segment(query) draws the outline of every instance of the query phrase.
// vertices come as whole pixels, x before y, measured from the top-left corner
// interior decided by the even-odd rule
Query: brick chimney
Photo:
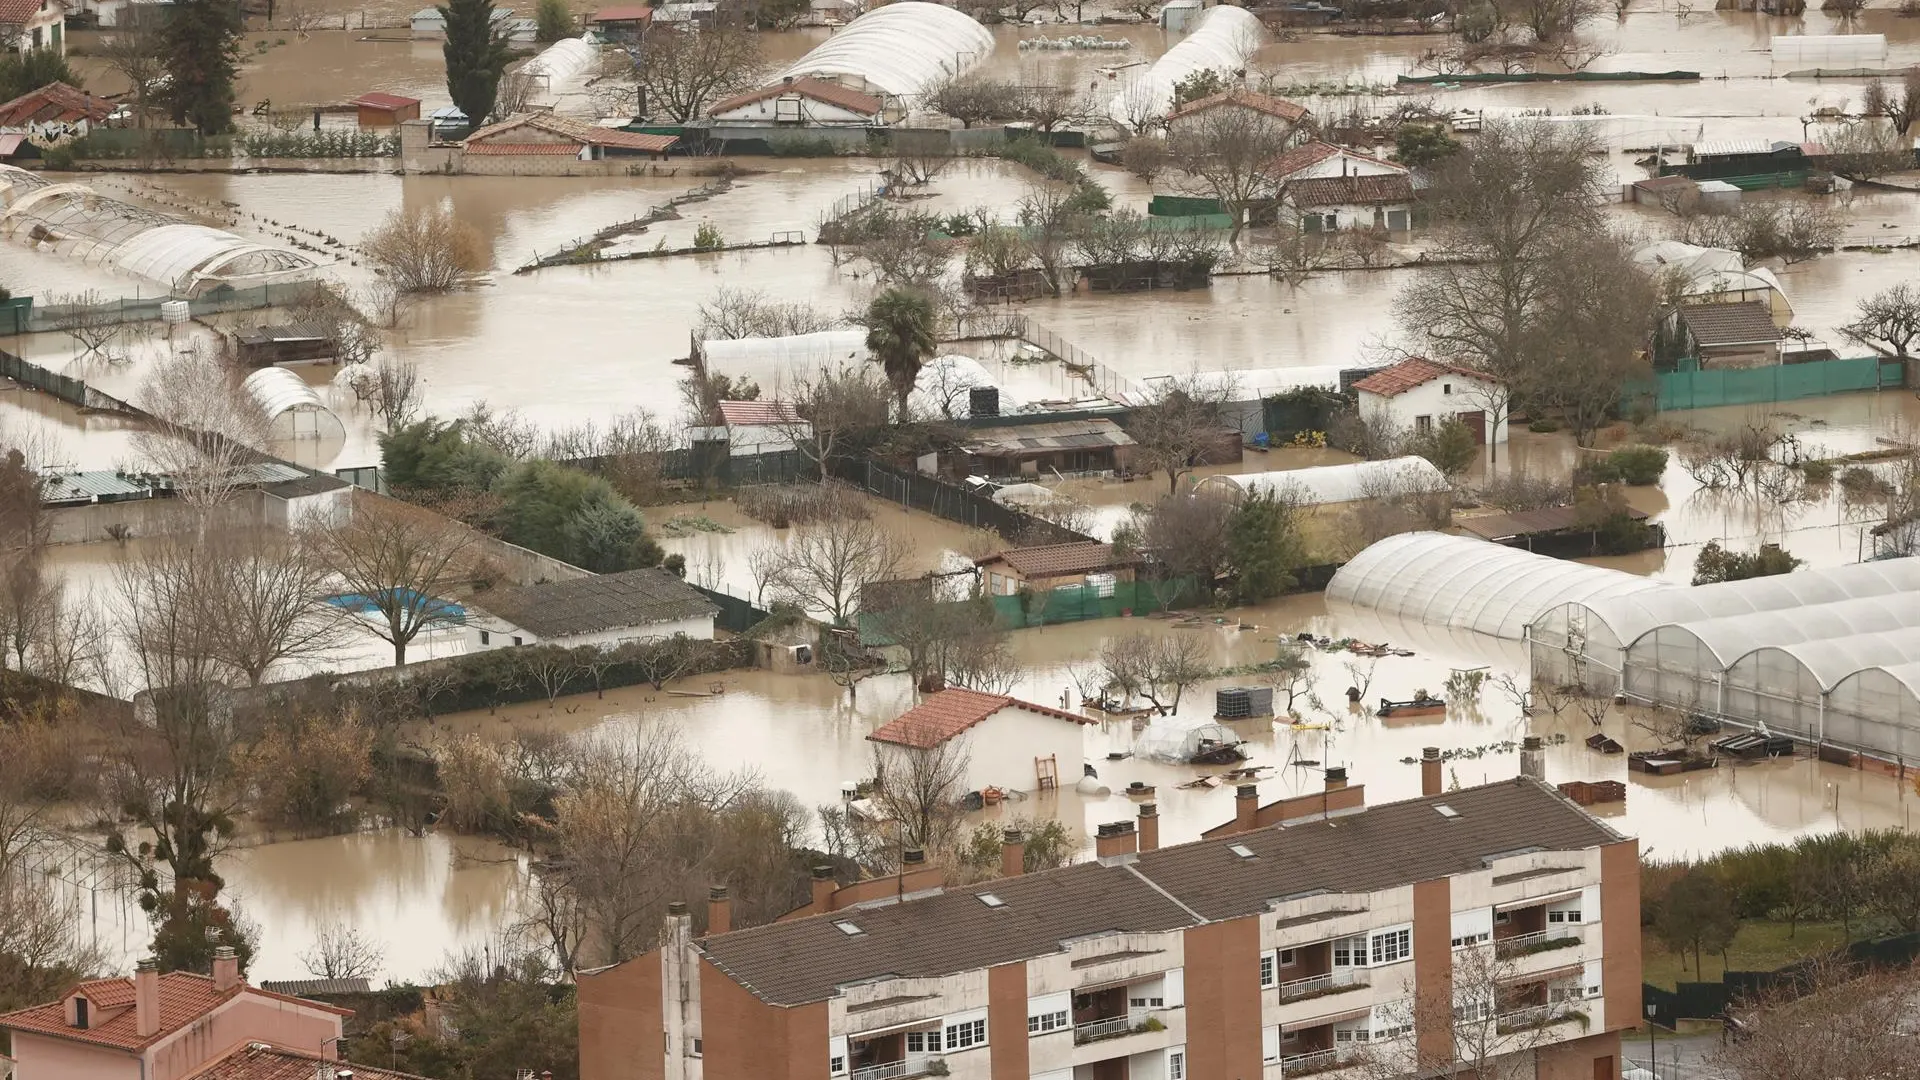
[[[709,889],[707,934],[716,935],[728,933],[731,928],[730,900],[727,887],[723,885],[713,885]]]
[[[212,973],[215,989],[223,992],[239,986],[242,982],[237,954],[231,946],[220,946],[213,951]]]
[[[1138,837],[1133,821],[1123,821],[1104,824],[1098,827],[1096,838],[1096,857],[1103,861],[1136,853]]]
[[[1256,814],[1258,803],[1258,795],[1257,784],[1237,785],[1235,796],[1235,831],[1240,832],[1252,831],[1256,826]]]
[[[1529,735],[1524,737],[1520,755],[1520,775],[1541,781],[1545,781],[1544,754],[1544,745],[1541,736]]]
[[[1157,851],[1159,836],[1159,821],[1156,804],[1149,802],[1140,805],[1138,815],[1138,847],[1141,852]]]
[[[138,961],[134,978],[136,1034],[143,1038],[155,1034],[158,1030],[160,1015],[159,973],[156,959],[148,958]]]
[[[1433,796],[1443,793],[1443,777],[1441,753],[1439,747],[1425,747],[1422,752],[1420,763],[1422,792],[1422,796]]]
[[[1328,767],[1325,772],[1325,791],[1330,792],[1341,790],[1347,787],[1347,775],[1345,767]]]
[[[838,886],[833,875],[832,866],[819,865],[812,868],[811,890],[812,894],[812,907],[816,914],[829,911],[832,897]]]
[[[1020,876],[1024,870],[1024,837],[1020,830],[1010,828],[1003,830],[1001,860],[1001,876],[1006,877]]]

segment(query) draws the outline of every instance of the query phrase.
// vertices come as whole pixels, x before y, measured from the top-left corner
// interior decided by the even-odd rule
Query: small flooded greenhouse
[[[267,367],[251,372],[243,382],[243,386],[265,414],[269,422],[271,437],[276,441],[344,438],[344,424],[322,401],[316,391],[296,374],[283,368]]]
[[[868,92],[904,98],[918,96],[950,78],[967,73],[993,53],[993,37],[977,20],[953,8],[920,0],[903,0],[864,13],[780,73],[780,78],[818,77]]]
[[[1235,498],[1264,494],[1295,499],[1307,505],[1324,505],[1351,502],[1367,498],[1449,491],[1451,486],[1443,474],[1428,460],[1417,455],[1397,458],[1291,470],[1242,474],[1220,474],[1207,477],[1196,483],[1195,491],[1222,494]]]
[[[1213,70],[1236,82],[1235,75],[1247,68],[1254,53],[1266,42],[1266,32],[1259,18],[1243,7],[1221,5],[1207,9],[1198,22],[1197,28],[1121,89],[1109,103],[1110,118],[1137,131],[1172,110],[1176,85],[1198,71]]]

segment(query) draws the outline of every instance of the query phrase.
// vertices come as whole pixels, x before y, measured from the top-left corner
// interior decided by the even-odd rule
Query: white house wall
[[[1498,444],[1508,442],[1507,424],[1494,424],[1496,411],[1504,413],[1505,409],[1494,410],[1489,394],[1490,385],[1468,377],[1448,374],[1429,381],[1417,387],[1389,397],[1361,390],[1357,393],[1359,408],[1368,416],[1384,414],[1400,431],[1413,432],[1418,416],[1430,416],[1436,426],[1455,414],[1479,411],[1487,414],[1486,437],[1488,442]]]
[[[876,118],[802,95],[794,95],[783,100],[789,103],[797,99],[801,126],[863,126],[873,123]],[[757,124],[791,123],[792,108],[783,117],[778,107],[783,98],[766,98],[737,108],[713,114],[713,120],[722,123]]]
[[[1334,155],[1288,175],[1287,180],[1297,180],[1346,176],[1362,176],[1402,174],[1406,170],[1384,163],[1355,156]]]
[[[1373,204],[1335,204],[1315,206],[1295,211],[1300,217],[1319,216],[1323,219],[1329,215],[1333,216],[1334,224],[1321,226],[1323,231],[1371,230],[1377,226],[1401,232],[1410,227],[1413,204],[1409,202],[1382,203],[1377,207]],[[1396,213],[1406,215],[1405,223],[1396,227],[1392,217]],[[1382,216],[1376,223],[1376,208]]]
[[[593,646],[610,647],[632,641],[669,637],[681,634],[697,640],[711,640],[714,636],[714,617],[709,615],[638,627],[618,628],[589,634],[569,635],[549,641],[494,616],[480,612],[472,612],[467,631],[467,651],[480,651],[514,646],[513,636],[520,636],[520,645],[551,643],[568,647]],[[480,639],[482,631],[490,636],[484,645]]]
[[[1009,706],[990,716],[961,737],[969,756],[967,775],[968,790],[979,790],[988,785],[1024,791],[1036,790],[1037,784],[1035,758],[1056,757],[1058,775],[1067,786],[1079,780],[1086,757],[1086,725]]]

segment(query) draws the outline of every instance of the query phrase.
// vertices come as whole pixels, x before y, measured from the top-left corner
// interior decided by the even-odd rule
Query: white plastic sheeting
[[[700,347],[710,370],[728,374],[763,370],[810,371],[866,360],[865,331],[856,329],[785,336],[705,340]]]
[[[1850,746],[1874,749],[1875,754],[1907,762],[1920,757],[1920,662],[1866,667],[1841,679],[1825,697],[1821,723],[1824,738]]]
[[[1219,474],[1202,479],[1196,486],[1197,491],[1211,491],[1231,495],[1261,494],[1287,495],[1313,505],[1342,503],[1382,494],[1408,494],[1446,491],[1451,489],[1444,475],[1424,457],[1406,457],[1303,469],[1235,475]]]
[[[1864,667],[1891,668],[1920,662],[1920,628],[1910,627],[1891,631],[1861,633],[1796,643],[1760,647],[1730,662],[1722,679],[1721,712],[1776,729],[1800,733],[1820,733],[1825,695]]]
[[[1164,118],[1172,108],[1176,84],[1198,71],[1213,70],[1228,74],[1245,69],[1252,55],[1267,39],[1261,20],[1243,7],[1222,5],[1208,9],[1200,18],[1195,30],[1122,88],[1109,103],[1109,116],[1118,123],[1132,127],[1142,120]]]
[[[1433,630],[1458,631],[1511,641],[1524,639],[1530,624],[1555,606],[1666,588],[1661,583],[1621,571],[1550,558],[1480,540],[1431,532],[1415,532],[1388,537],[1365,548],[1334,575],[1326,591],[1327,601],[1370,614],[1400,636],[1433,636]]]
[[[1882,64],[1887,56],[1887,40],[1885,34],[1856,34],[1852,35],[1804,35],[1774,36],[1771,41],[1771,56],[1774,64],[1804,65],[1819,68],[1851,68]]]
[[[903,97],[915,96],[953,76],[964,74],[983,61],[993,51],[993,36],[973,18],[953,8],[917,0],[901,0],[861,15],[779,74],[783,77],[817,76],[846,84],[855,88]]]
[[[314,268],[312,260],[286,248],[254,242],[223,230],[193,224],[169,224],[143,230],[113,250],[106,260],[128,272],[187,291],[194,291],[209,279],[237,285],[263,283],[286,278]]]
[[[1241,738],[1230,728],[1215,722],[1163,717],[1151,721],[1136,739],[1133,750],[1135,756],[1165,763],[1184,764],[1202,750],[1207,742],[1230,744],[1242,742]]]
[[[1025,411],[1025,406],[1007,393],[983,364],[971,357],[950,354],[938,356],[925,362],[909,397],[909,407],[922,416],[950,419],[970,417],[970,391],[974,388],[998,388],[998,410],[1002,415]]]
[[[1643,245],[1632,253],[1635,263],[1650,274],[1668,270],[1680,279],[1682,296],[1714,296],[1726,301],[1755,300],[1767,304],[1771,312],[1791,318],[1792,310],[1779,280],[1772,270],[1763,267],[1748,269],[1742,256],[1731,250],[1696,246],[1673,240],[1662,240]]]
[[[816,379],[821,372],[855,366],[867,368],[877,376],[880,369],[870,362],[864,329],[827,331],[773,338],[758,337],[706,340],[700,346],[710,372],[748,378],[758,383],[765,398],[783,400],[800,381]],[[924,363],[908,405],[924,417],[963,418],[970,415],[970,389],[977,387],[1000,387],[1000,383],[979,360],[962,355],[941,355]],[[1026,406],[1001,388],[998,405],[1002,414],[1025,411]]]
[[[1339,390],[1341,373],[1363,365],[1318,365],[1310,366],[1227,370],[1190,373],[1179,376],[1203,389],[1227,393],[1227,401],[1254,401],[1304,388],[1314,388],[1332,391]],[[1137,380],[1143,389],[1123,391],[1114,396],[1123,403],[1136,406],[1148,404],[1156,398],[1152,389],[1160,375]]]
[[[557,41],[525,64],[518,73],[531,79],[534,90],[541,100],[551,101],[577,88],[598,62],[599,48],[590,35]]]
[[[277,441],[344,437],[344,425],[321,400],[316,391],[297,375],[283,368],[269,367],[253,371],[242,384],[265,413],[270,423],[272,437]]]

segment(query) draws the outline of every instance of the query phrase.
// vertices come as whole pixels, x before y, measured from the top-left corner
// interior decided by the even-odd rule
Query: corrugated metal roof
[[[99,500],[109,501],[150,495],[153,488],[152,480],[110,471],[80,471],[46,476],[42,486],[42,502],[48,504],[88,502]]]
[[[1109,419],[1094,419],[1081,421],[1064,421],[985,430],[966,442],[966,449],[978,454],[1008,454],[1060,449],[1130,446],[1136,442]]]

